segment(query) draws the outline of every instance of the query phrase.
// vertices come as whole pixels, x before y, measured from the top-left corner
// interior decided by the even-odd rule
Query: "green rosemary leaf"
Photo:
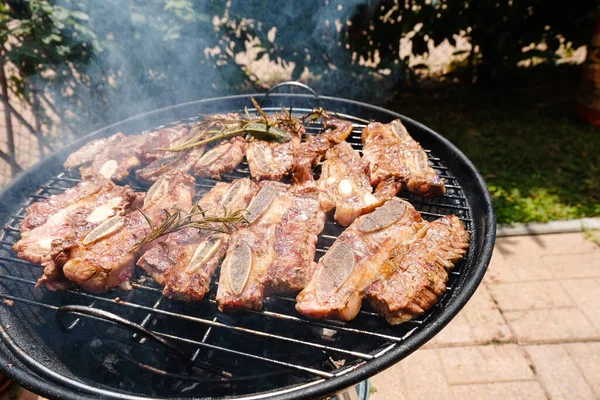
[[[291,135],[286,131],[277,127],[267,125],[261,122],[250,122],[245,126],[244,131],[259,140],[263,140],[275,142],[280,143],[288,142],[292,139]]]

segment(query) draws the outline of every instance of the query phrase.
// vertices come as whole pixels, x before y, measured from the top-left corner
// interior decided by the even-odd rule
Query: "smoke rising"
[[[78,83],[67,90],[47,87],[56,103],[68,103],[67,117],[84,133],[101,126],[161,107],[209,97],[263,91],[265,87],[246,66],[236,62],[236,55],[244,53],[248,42],[259,43],[257,57],[268,57],[267,66],[279,65],[291,70],[291,78],[305,80],[321,94],[368,100],[380,100],[384,87],[374,94],[371,82],[380,73],[375,69],[360,65],[351,48],[348,22],[378,6],[379,1],[325,1],[321,0],[266,2],[255,0],[206,1],[168,0],[161,1],[111,0],[80,2],[73,0],[60,0],[59,4],[68,9],[81,11],[87,15],[84,23],[89,32],[74,33],[74,40],[88,38],[92,54],[88,62],[77,68]],[[369,85],[371,92],[364,92]]]

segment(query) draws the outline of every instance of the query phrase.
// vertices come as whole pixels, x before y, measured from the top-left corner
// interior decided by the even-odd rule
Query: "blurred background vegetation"
[[[204,1],[178,0],[106,0],[100,1],[66,0],[0,0],[0,79],[6,136],[0,155],[14,176],[25,166],[15,150],[15,124],[24,125],[25,134],[35,138],[39,156],[103,125],[160,107],[208,97],[262,91],[282,79],[303,80],[320,93],[377,103],[421,121],[454,141],[480,168],[494,197],[499,222],[542,221],[600,215],[600,134],[593,128],[573,120],[572,112],[582,67],[564,62],[590,40],[597,11],[597,1],[537,0],[317,0],[268,2],[255,0]],[[444,68],[432,68],[429,55],[443,44],[451,50]]]

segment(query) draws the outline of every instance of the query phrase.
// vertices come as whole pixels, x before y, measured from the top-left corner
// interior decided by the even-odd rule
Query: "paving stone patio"
[[[438,335],[421,349],[401,362],[371,379],[372,389],[370,400],[433,399],[553,399],[600,399],[600,246],[586,239],[583,233],[560,234],[498,238],[492,262],[481,286],[459,315]],[[42,399],[22,389],[20,394],[13,389],[11,398],[7,393],[0,400],[15,399],[27,400]]]

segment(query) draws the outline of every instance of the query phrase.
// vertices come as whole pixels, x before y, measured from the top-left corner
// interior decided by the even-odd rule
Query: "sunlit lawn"
[[[600,130],[575,120],[573,114],[577,80],[573,78],[573,70],[556,81],[549,75],[545,81],[533,76],[523,86],[518,82],[512,88],[478,89],[451,88],[432,90],[404,96],[385,106],[415,119],[433,128],[457,145],[474,163],[484,177],[492,194],[499,223],[542,221],[600,216]]]

